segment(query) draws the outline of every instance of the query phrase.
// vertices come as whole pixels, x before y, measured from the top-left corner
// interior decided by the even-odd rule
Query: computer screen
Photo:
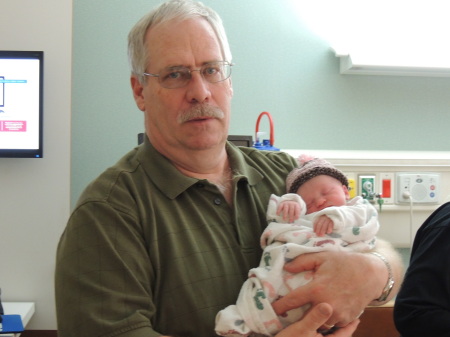
[[[5,51],[0,50],[0,157],[43,158],[43,51]]]

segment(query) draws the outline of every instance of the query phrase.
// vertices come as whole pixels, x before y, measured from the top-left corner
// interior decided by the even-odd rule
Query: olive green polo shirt
[[[261,253],[260,236],[266,225],[266,210],[270,194],[285,194],[285,177],[296,165],[295,160],[285,153],[255,150],[251,148],[239,148],[227,143],[227,150],[233,171],[233,206],[228,204],[216,186],[207,181],[184,176],[164,157],[156,151],[146,139],[143,145],[128,153],[114,166],[108,169],[86,188],[71,216],[58,246],[56,269],[56,300],[59,337],[99,336],[148,337],[161,335],[203,337],[214,336],[214,321],[217,312],[236,301],[241,286],[247,277],[248,270],[258,265]]]

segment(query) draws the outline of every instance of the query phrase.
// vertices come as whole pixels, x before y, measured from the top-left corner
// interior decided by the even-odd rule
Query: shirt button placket
[[[216,197],[213,199],[213,203],[218,206],[222,204],[222,199],[220,197]],[[204,188],[205,186],[206,185],[201,182],[198,182],[196,185],[197,188]]]

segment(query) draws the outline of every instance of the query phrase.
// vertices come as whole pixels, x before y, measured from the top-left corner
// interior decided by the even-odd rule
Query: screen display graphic
[[[0,107],[3,107],[4,105],[4,77],[2,76],[0,76]]]
[[[43,52],[35,51],[0,51],[0,157],[42,158],[43,154],[42,134],[43,112]]]

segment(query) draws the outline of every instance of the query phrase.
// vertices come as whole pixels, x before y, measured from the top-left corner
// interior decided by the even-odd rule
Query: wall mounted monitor
[[[43,51],[6,51],[0,50],[0,157],[33,158],[43,158]]]
[[[253,145],[253,139],[251,135],[228,135],[228,136],[227,140],[233,143],[237,146],[252,147]]]

